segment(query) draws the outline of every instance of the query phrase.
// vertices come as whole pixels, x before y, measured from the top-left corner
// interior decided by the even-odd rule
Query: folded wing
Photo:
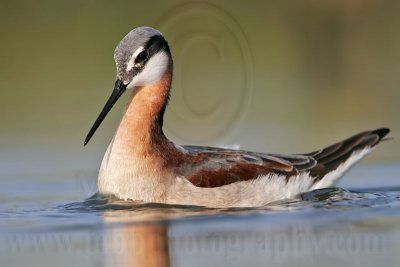
[[[267,154],[214,147],[188,146],[183,147],[190,156],[189,168],[184,168],[183,174],[194,186],[211,188],[218,187],[242,181],[250,181],[259,177],[277,174],[287,181],[299,174],[307,172],[314,182],[321,180],[325,175],[335,170],[342,164],[346,162],[355,153],[366,148],[373,148],[389,133],[389,129],[383,128],[375,130],[363,132],[323,149],[305,154],[292,154],[288,155],[278,154]]]

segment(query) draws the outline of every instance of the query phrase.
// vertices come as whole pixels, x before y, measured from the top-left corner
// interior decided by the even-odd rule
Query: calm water
[[[339,187],[320,190],[303,194],[296,199],[284,201],[267,207],[248,209],[208,209],[196,207],[128,203],[95,195],[86,199],[82,196],[95,190],[95,178],[82,179],[82,175],[64,173],[56,179],[48,174],[21,177],[10,172],[2,180],[0,191],[0,266],[200,266],[321,266],[353,265],[358,266],[376,266],[383,263],[387,266],[398,266],[400,257],[400,167],[395,165],[360,165],[347,175]]]

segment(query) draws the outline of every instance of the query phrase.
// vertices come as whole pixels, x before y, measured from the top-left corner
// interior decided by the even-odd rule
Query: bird
[[[342,141],[310,153],[288,154],[261,153],[234,149],[207,146],[179,145],[169,140],[163,132],[163,119],[170,95],[173,72],[173,60],[169,45],[161,32],[151,27],[139,27],[130,31],[119,43],[114,52],[116,67],[116,80],[112,93],[83,142],[85,146],[113,106],[125,91],[131,91],[122,118],[102,160],[98,176],[98,194],[111,195],[121,200],[178,205],[191,205],[215,208],[248,207],[261,207],[277,201],[293,198],[304,192],[332,186],[357,162],[372,151],[385,137],[390,131],[387,127],[362,132]]]

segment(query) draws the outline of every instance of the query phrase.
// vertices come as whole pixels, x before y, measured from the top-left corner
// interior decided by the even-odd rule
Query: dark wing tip
[[[371,133],[371,134],[375,134],[379,136],[379,141],[385,137],[390,131],[390,129],[388,128],[380,128],[375,130],[374,129]]]
[[[359,133],[336,144],[330,146],[321,150],[317,153],[311,154],[317,161],[317,165],[310,170],[310,174],[318,180],[322,179],[326,174],[332,171],[337,169],[340,165],[348,160],[355,151],[361,150],[365,148],[372,148],[376,146],[380,141],[387,140],[383,138],[391,131],[387,128],[379,128],[375,130],[371,130]]]

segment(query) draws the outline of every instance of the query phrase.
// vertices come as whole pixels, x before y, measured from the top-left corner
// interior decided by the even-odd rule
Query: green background
[[[114,48],[123,36],[135,27],[145,25],[159,28],[170,43],[175,62],[175,76],[171,101],[165,119],[167,136],[179,143],[212,145],[239,144],[245,149],[267,152],[307,152],[340,140],[360,131],[385,126],[392,128],[393,140],[382,145],[367,162],[395,162],[400,160],[398,134],[400,127],[399,113],[400,95],[400,2],[394,1],[211,1],[0,1],[0,149],[1,165],[11,168],[43,169],[61,166],[78,170],[96,170],[118,123],[127,95],[123,97],[101,126],[87,147],[83,149],[83,139],[111,92],[115,79]]]

